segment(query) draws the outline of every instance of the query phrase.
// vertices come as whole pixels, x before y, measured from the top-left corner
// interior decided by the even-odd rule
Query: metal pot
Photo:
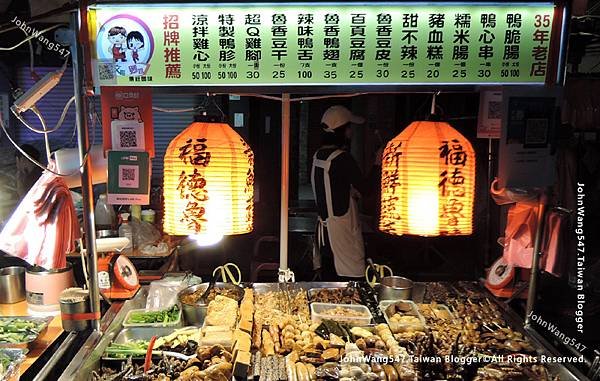
[[[23,267],[15,266],[11,266],[0,269],[0,303],[5,304],[17,303],[24,300],[26,295],[25,292],[25,275],[26,269]]]
[[[412,295],[413,283],[410,279],[398,276],[387,276],[383,277],[379,286],[378,297],[379,301],[384,300],[412,300]]]
[[[186,324],[191,325],[202,325],[206,316],[208,305],[200,300],[192,304],[182,302],[182,296],[198,292],[201,294],[208,288],[209,283],[202,283],[186,288],[178,293],[178,299],[182,306],[182,311]],[[243,297],[244,293],[243,288],[230,283],[216,282],[214,287],[219,288],[225,288],[233,290],[236,294],[234,299],[239,302]]]

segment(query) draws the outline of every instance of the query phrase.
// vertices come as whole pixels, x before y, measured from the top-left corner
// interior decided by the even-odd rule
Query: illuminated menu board
[[[475,84],[500,83],[544,83],[547,74],[555,6],[549,3],[513,3],[468,5],[463,3],[417,4],[413,3],[309,4],[255,4],[115,5],[100,5],[94,10],[93,53],[94,80],[97,85],[180,86],[252,86],[402,84]]]

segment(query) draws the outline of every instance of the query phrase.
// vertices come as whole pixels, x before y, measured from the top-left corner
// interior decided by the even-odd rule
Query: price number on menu
[[[301,79],[308,79],[312,78],[312,71],[308,70],[298,70],[297,73],[298,78]]]
[[[352,79],[359,79],[364,78],[364,71],[362,70],[351,70],[349,73],[349,77]]]
[[[520,75],[520,70],[518,69],[501,69],[500,74],[501,77],[504,78],[510,78],[519,77]]]
[[[210,72],[192,72],[192,79],[195,80],[210,80],[212,77],[212,73]]]
[[[337,77],[337,72],[335,71],[330,70],[326,70],[325,72],[324,70],[323,77],[326,79],[336,79]]]
[[[272,72],[272,78],[275,79],[282,79],[286,77],[286,72],[283,70],[277,70]]]
[[[217,79],[221,80],[228,79],[237,79],[238,75],[238,73],[236,72],[231,72],[219,71],[217,74]]]

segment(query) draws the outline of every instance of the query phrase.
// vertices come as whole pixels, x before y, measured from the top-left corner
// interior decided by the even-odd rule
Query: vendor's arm
[[[349,179],[352,186],[364,196],[368,195],[374,192],[379,185],[379,182],[381,170],[381,164],[376,162],[371,168],[367,176],[363,176],[362,172],[357,163],[350,153],[344,151],[343,158],[343,168]]]

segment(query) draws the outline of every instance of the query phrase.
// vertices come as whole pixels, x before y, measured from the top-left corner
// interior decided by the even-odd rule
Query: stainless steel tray
[[[49,317],[20,316],[0,316],[0,322],[1,322],[19,319],[22,320],[32,321],[43,325],[41,330],[37,334],[33,334],[33,333],[29,335],[30,339],[24,342],[16,343],[4,342],[0,342],[0,348],[22,348],[20,349],[30,348],[36,340],[46,332],[50,322],[55,318],[51,316]]]
[[[253,283],[252,287],[257,294],[263,294],[268,292],[277,291],[290,290],[288,291],[302,290],[306,291],[310,289],[317,288],[342,288],[347,287],[348,282],[297,282],[293,283]]]
[[[120,344],[124,344],[132,341],[143,340],[148,341],[154,336],[160,337],[168,335],[181,328],[165,327],[158,328],[138,327],[131,327],[122,329],[113,341],[113,343]]]
[[[158,327],[154,328],[148,327],[130,327],[128,328],[123,328],[117,335],[111,344],[125,344],[130,342],[142,340],[145,341],[150,341],[154,335],[158,337],[169,335],[179,328],[171,327]],[[117,360],[121,361],[126,360],[122,358],[110,357],[103,354],[102,359],[105,360]],[[145,356],[138,356],[141,358]]]

